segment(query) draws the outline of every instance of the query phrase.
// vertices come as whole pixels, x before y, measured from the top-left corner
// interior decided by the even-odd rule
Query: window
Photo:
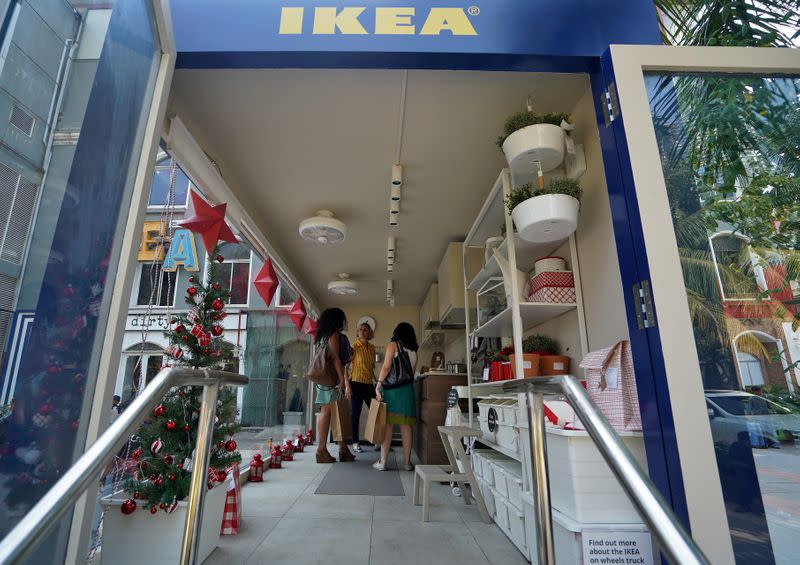
[[[171,170],[171,166],[157,166],[155,169],[148,206],[153,207],[167,206],[168,200]],[[191,183],[183,171],[177,167],[175,178],[175,188],[174,205],[177,207],[186,207],[189,190]]]
[[[161,264],[142,264],[140,274],[139,288],[136,305],[145,306],[149,305],[152,296],[154,306],[174,306],[176,291],[176,276],[177,272],[165,272],[161,270]]]
[[[241,244],[221,244],[218,253],[224,257],[224,262],[218,268],[220,282],[230,290],[231,296],[229,304],[234,305],[247,305],[250,280],[250,250],[248,246]]]
[[[288,285],[281,282],[279,286],[278,293],[278,302],[275,306],[290,306],[296,301],[298,296],[292,287]]]
[[[160,371],[164,361],[163,356],[154,344],[146,343],[143,354],[141,344],[131,347],[128,354],[123,354],[122,363],[122,372],[116,388],[116,393],[121,397],[123,406],[128,404],[135,395],[136,388],[145,386]]]
[[[748,353],[739,352],[737,356],[740,374],[743,387],[759,386],[764,384],[764,377],[761,363],[758,358]]]
[[[31,221],[37,200],[38,190],[38,185],[28,180],[4,164],[0,162],[0,259],[16,264],[21,266],[31,224]]]

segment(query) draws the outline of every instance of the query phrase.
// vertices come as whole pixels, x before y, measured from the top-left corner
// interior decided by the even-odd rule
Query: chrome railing
[[[486,387],[492,390],[500,389],[505,393],[526,393],[527,411],[530,440],[530,461],[533,483],[532,487],[535,507],[538,561],[540,565],[551,565],[555,563],[546,445],[543,398],[543,394],[556,394],[564,396],[572,406],[584,427],[650,530],[657,540],[661,550],[671,562],[679,565],[708,564],[708,560],[672,511],[655,486],[645,474],[617,434],[591,400],[579,381],[570,374],[545,378],[537,377],[474,385],[478,389]]]
[[[197,560],[202,513],[205,497],[210,452],[219,385],[244,386],[249,380],[243,375],[215,370],[176,368],[162,369],[111,426],[86,451],[0,543],[0,565],[19,563],[41,542],[63,513],[70,509],[85,491],[95,484],[106,463],[114,456],[172,387],[191,385],[204,387],[200,412],[185,526],[182,540],[180,564],[194,564]]]

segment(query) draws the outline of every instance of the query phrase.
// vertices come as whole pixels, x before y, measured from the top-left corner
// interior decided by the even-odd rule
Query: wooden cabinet
[[[438,283],[433,283],[430,287],[427,293],[420,310],[420,334],[439,325],[438,292]]]
[[[448,246],[438,270],[438,308],[440,325],[444,328],[463,327],[465,322],[464,278],[463,269],[463,246],[461,242],[452,242]],[[481,249],[468,248],[467,257],[467,272],[478,272],[481,267],[483,258]],[[469,307],[474,308],[475,304],[475,293],[469,292]]]
[[[431,374],[416,382],[415,389],[417,401],[417,410],[418,424],[416,430],[414,447],[421,464],[447,464],[448,460],[438,430],[438,426],[444,425],[447,411],[447,396],[451,388],[458,385],[466,385],[468,377],[464,374]]]

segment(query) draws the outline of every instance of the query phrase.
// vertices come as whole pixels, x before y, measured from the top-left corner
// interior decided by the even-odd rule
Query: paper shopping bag
[[[350,415],[350,401],[342,396],[331,405],[331,430],[334,442],[348,441],[352,435]]]
[[[382,443],[384,438],[385,429],[387,414],[386,404],[373,398],[370,405],[366,427],[364,435],[366,440],[377,445]]]

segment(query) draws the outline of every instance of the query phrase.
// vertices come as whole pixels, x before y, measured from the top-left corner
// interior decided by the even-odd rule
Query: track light
[[[395,241],[396,241],[394,236],[389,236],[388,240],[387,251],[387,256],[390,260],[395,258]]]
[[[402,165],[398,164],[394,164],[392,167],[392,178],[391,182],[393,186],[401,186],[403,181],[402,176]]]
[[[393,272],[393,266],[394,265],[391,264],[387,265],[387,272]]]
[[[393,290],[393,279],[387,279],[387,293],[391,293]]]
[[[389,222],[390,226],[397,226],[398,224],[398,218],[399,214],[395,214],[391,213],[389,215]]]
[[[399,214],[400,210],[400,204],[399,200],[391,200],[390,203],[390,213],[394,215],[395,215]]]
[[[401,198],[401,187],[398,183],[398,185],[392,185],[391,190],[391,199],[394,201],[399,201]]]

